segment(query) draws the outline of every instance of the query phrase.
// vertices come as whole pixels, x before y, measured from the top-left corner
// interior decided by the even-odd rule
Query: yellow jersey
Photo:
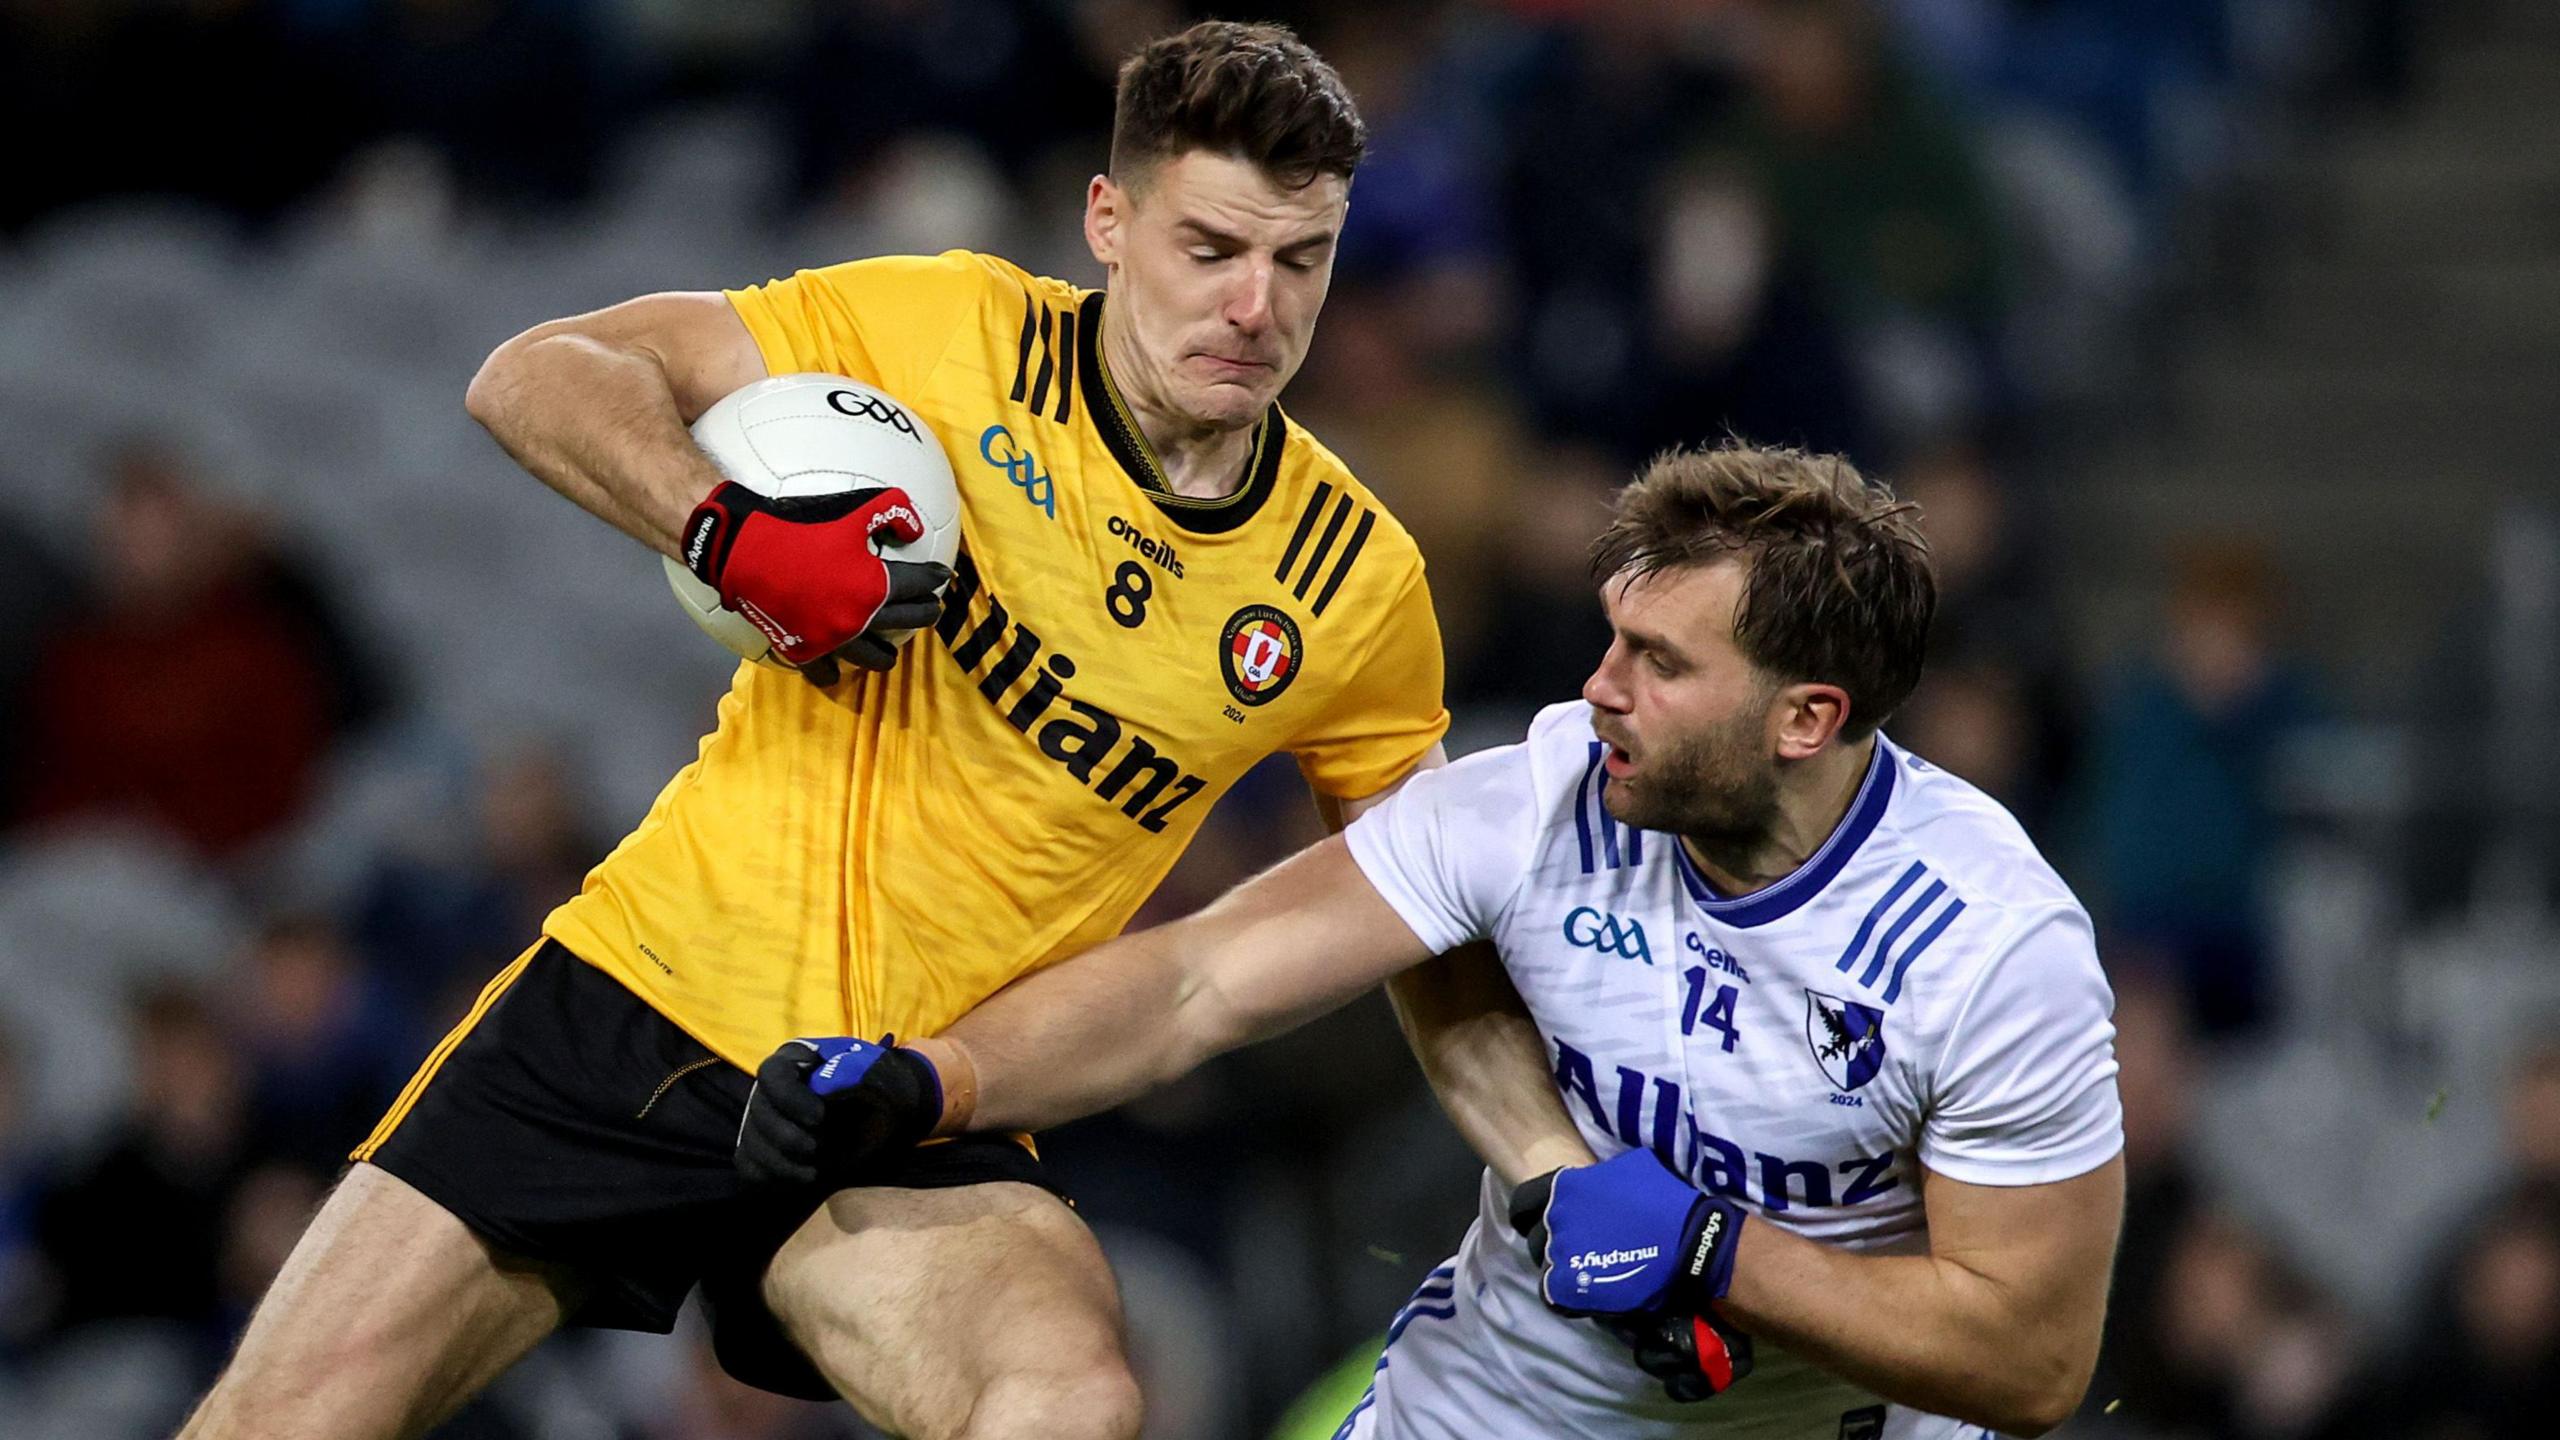
[[[1441,645],[1416,545],[1341,462],[1273,405],[1261,421],[1244,483],[1225,499],[1173,496],[1100,358],[1107,298],[975,252],[855,261],[728,294],[772,373],[840,373],[895,394],[936,432],[953,460],[962,502],[962,548],[938,624],[913,636],[890,672],[854,672],[825,691],[794,674],[742,663],[695,761],[671,779],[644,820],[545,921],[545,933],[609,973],[725,1059],[749,1069],[794,1035],[933,1034],[1015,978],[1115,935],[1154,889],[1220,795],[1262,758],[1287,752],[1317,791],[1352,800],[1402,778],[1445,732]]]

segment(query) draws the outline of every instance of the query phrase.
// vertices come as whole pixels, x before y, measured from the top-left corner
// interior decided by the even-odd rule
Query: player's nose
[[[1583,685],[1581,693],[1586,702],[1598,709],[1615,713],[1626,713],[1631,706],[1617,669],[1617,663],[1621,658],[1621,648],[1614,641]]]
[[[1272,317],[1271,301],[1273,274],[1271,263],[1258,259],[1240,267],[1242,272],[1225,305],[1225,319],[1239,330],[1258,332],[1268,327]]]

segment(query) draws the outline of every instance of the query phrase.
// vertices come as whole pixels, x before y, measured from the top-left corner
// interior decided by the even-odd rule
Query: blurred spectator
[[[124,1319],[172,1322],[210,1347],[219,1330],[224,1233],[231,1202],[246,1167],[247,1075],[230,1039],[200,995],[170,985],[146,991],[135,1000],[129,1018],[133,1091],[125,1113],[98,1151],[42,1190],[35,1221],[39,1244],[56,1282],[52,1328],[64,1333],[95,1322]]]
[[[577,893],[585,873],[610,847],[591,830],[583,797],[577,793],[566,758],[549,746],[529,744],[497,753],[474,779],[469,834],[451,846],[421,845],[414,833],[375,868],[353,906],[352,934],[387,1008],[434,1032],[449,1022],[496,970],[532,943],[550,909]]]
[[[225,1217],[219,1269],[224,1331],[237,1336],[319,1208],[328,1188],[324,1173],[293,1164],[267,1163],[250,1170],[239,1182]]]
[[[1592,450],[1556,448],[1539,455],[1534,476],[1497,514],[1495,577],[1468,649],[1452,652],[1452,702],[1461,707],[1501,706],[1523,719],[1537,707],[1574,699],[1610,644],[1612,636],[1590,572],[1591,544],[1608,523],[1610,502],[1625,477],[1616,466]],[[1516,724],[1498,738],[1506,742],[1520,737]]]
[[[1781,238],[1768,196],[1726,157],[1691,154],[1663,179],[1658,208],[1650,295],[1650,361],[1638,382],[1637,453],[1709,442],[1729,435],[1857,457],[1876,453],[1877,433],[1847,335],[1806,267],[1801,251]]]
[[[1926,680],[1891,727],[1897,740],[2001,800],[2040,841],[2074,751],[2070,688],[2055,622],[2059,604],[2035,550],[2023,540],[2013,501],[1978,445],[1950,444],[1934,448],[1904,465],[1894,485],[1898,495],[1919,505],[1940,589]]]
[[[840,202],[875,179],[874,164],[897,143],[924,133],[969,138],[1018,181],[1053,147],[1076,146],[1084,173],[1102,169],[1111,119],[1111,71],[1088,68],[1097,57],[1079,42],[1066,6],[1005,0],[855,0],[806,8],[806,32],[794,37],[782,59],[781,93],[789,109],[803,199]]]
[[[13,787],[19,821],[108,814],[154,823],[213,857],[227,856],[271,832],[301,811],[331,735],[379,705],[378,685],[313,580],[260,535],[248,518],[204,494],[177,456],[152,444],[134,444],[115,453],[98,521],[93,602],[55,622],[39,641]]]
[[[1661,231],[1655,201],[1682,134],[1701,117],[1721,113],[1731,86],[1712,59],[1691,53],[1671,7],[1611,3],[1590,7],[1575,25],[1552,24],[1531,33],[1519,61],[1494,82],[1497,145],[1495,213],[1520,290],[1510,313],[1512,370],[1541,429],[1599,443],[1630,464],[1658,445],[1653,280]]]
[[[1904,434],[1932,435],[1979,417],[1984,403],[1988,343],[2005,307],[2002,244],[1984,181],[1968,139],[1923,84],[1880,44],[1881,22],[1863,0],[1764,0],[1738,10],[1751,103],[1721,137],[1769,198],[1780,248],[1806,262],[1824,305],[1842,316],[1858,337],[1870,402]]]
[[[2205,1181],[2197,1172],[2191,1136],[2194,1089],[2203,1071],[2192,1046],[2181,998],[2176,990],[2141,973],[2119,970],[2116,975],[2115,1046],[2125,1135],[2126,1217],[2117,1253],[2099,1362],[2084,1404],[2083,1419],[2094,1420],[2116,1405],[2129,1425],[2156,1420],[2155,1405],[2172,1390],[2172,1368],[2160,1315],[2170,1259],[2179,1239],[2195,1225],[2207,1202]]]
[[[2402,1406],[2397,1433],[2425,1440],[2496,1440],[2541,1429],[2560,1411],[2560,1194],[2521,1193],[2471,1230],[2453,1256],[2442,1298],[2415,1323],[2412,1350],[2396,1388]]]
[[[8,1357],[32,1335],[50,1307],[48,1278],[38,1245],[36,1217],[39,1194],[37,1160],[26,1131],[26,1108],[20,1057],[16,1042],[5,1030],[0,1030],[0,1360]]]
[[[1548,483],[1524,470],[1533,453],[1531,435],[1500,390],[1432,359],[1422,346],[1438,299],[1433,290],[1337,285],[1324,313],[1323,337],[1291,397],[1291,405],[1387,504],[1392,514],[1413,534],[1425,557],[1434,604],[1451,654],[1472,651],[1483,631],[1498,537],[1513,524],[1530,486]]]
[[[2236,544],[2194,547],[2177,560],[2158,652],[2139,660],[2118,684],[2098,717],[2083,783],[2092,843],[2087,877],[2102,919],[2125,938],[2161,956],[2186,990],[2196,1023],[2207,1036],[2239,1035],[2268,1023],[2273,1003],[2262,868],[2278,831],[2268,795],[2272,765],[2286,738],[2313,717],[2312,687],[2301,665],[2278,646],[2276,577],[2260,549]]]
[[[2512,1186],[2560,1199],[2560,1042],[2546,1041],[2529,1050],[2517,1066],[2508,1093],[2505,1116]],[[2535,1034],[2550,1034],[2549,1025],[2537,1027]]]
[[[1482,79],[1464,42],[1452,34],[1477,27],[1502,34],[1467,6],[1427,5],[1358,8],[1322,35],[1322,49],[1358,102],[1370,138],[1359,177],[1360,202],[1346,216],[1336,281],[1426,286],[1455,277],[1469,291],[1492,285],[1497,243],[1490,207],[1491,132],[1481,104]],[[1493,304],[1433,306],[1406,318],[1426,327],[1433,321],[1488,327],[1498,314]],[[1477,328],[1466,338],[1478,342],[1491,337],[1488,328]]]
[[[592,183],[613,115],[589,5],[539,0],[377,0],[346,37],[344,60],[364,81],[369,127],[377,135],[415,137],[435,148],[467,190],[512,203],[560,203],[582,196]]]
[[[269,923],[251,946],[228,990],[232,1022],[250,1071],[249,1152],[259,1158],[292,1162],[323,1173],[333,1170],[383,1113],[416,1057],[407,1027],[383,1010],[366,987],[346,940],[329,921],[315,916],[291,916]]]
[[[2357,1408],[2364,1397],[2355,1388],[2369,1360],[2355,1348],[2356,1333],[2304,1279],[2276,1255],[2263,1236],[2227,1215],[2210,1213],[2192,1219],[2167,1252],[2153,1323],[2165,1367],[2159,1389],[2119,1398],[2159,1429],[2220,1440],[2341,1440],[2363,1434],[2372,1417]]]
[[[2397,1377],[2404,1433],[2436,1440],[2487,1440],[2541,1423],[2560,1406],[2560,1042],[2545,1041],[2530,1046],[2514,1067],[2505,1099],[2506,1164],[2467,1218],[2453,1225],[2418,1312],[2420,1342]]]

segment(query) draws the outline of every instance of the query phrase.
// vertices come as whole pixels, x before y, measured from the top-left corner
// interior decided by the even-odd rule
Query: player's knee
[[[1142,1405],[1136,1381],[1117,1358],[1076,1371],[1012,1375],[991,1382],[973,1404],[960,1440],[1135,1440],[1141,1427]]]

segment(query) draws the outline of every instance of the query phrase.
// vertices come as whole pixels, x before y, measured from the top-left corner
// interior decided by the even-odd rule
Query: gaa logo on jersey
[[[1855,1091],[1876,1077],[1887,1051],[1882,1032],[1884,1014],[1880,1009],[1807,989],[1806,1035],[1814,1058],[1832,1084],[1843,1093]]]
[[[1258,706],[1276,699],[1294,679],[1303,659],[1301,632],[1291,618],[1271,605],[1253,604],[1240,609],[1225,624],[1220,638],[1219,657],[1223,677],[1230,693],[1243,705]]]

